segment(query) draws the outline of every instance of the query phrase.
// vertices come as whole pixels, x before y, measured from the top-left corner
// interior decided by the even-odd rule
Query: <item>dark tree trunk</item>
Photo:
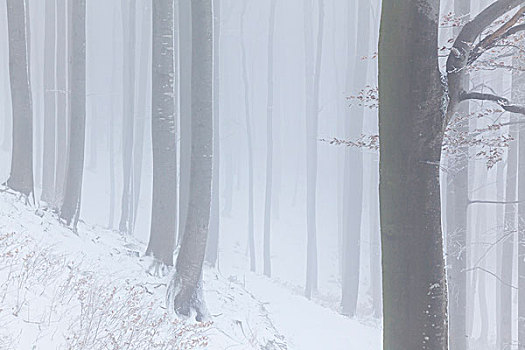
[[[220,4],[220,0],[213,0],[213,32],[214,36],[213,49],[213,143],[214,152],[213,165],[212,202],[211,201],[210,226],[206,254],[206,260],[210,265],[215,266],[217,262],[218,256],[220,225],[220,171],[220,27]]]
[[[19,192],[27,197],[34,192],[33,173],[33,121],[32,98],[29,73],[29,45],[26,30],[26,12],[30,10],[25,6],[25,1],[15,0],[7,0],[7,15],[9,46],[9,65],[12,107],[12,147],[11,170],[7,186],[13,190]]]
[[[123,176],[123,187],[121,203],[121,216],[119,226],[119,232],[126,234],[131,234],[131,228],[133,220],[134,211],[133,204],[133,155],[135,110],[134,106],[135,100],[135,28],[136,6],[135,0],[122,0],[122,16],[123,38],[123,138],[122,142]]]
[[[312,293],[317,290],[318,284],[317,239],[317,223],[316,219],[317,191],[317,175],[318,153],[317,147],[318,137],[319,90],[320,86],[321,63],[323,46],[324,22],[324,0],[318,0],[318,27],[316,52],[314,57],[314,50],[312,44],[314,38],[313,33],[313,4],[312,0],[306,0],[304,9],[305,27],[305,45],[306,117],[307,181],[307,255],[306,274],[305,297],[311,298]]]
[[[352,317],[356,316],[360,276],[360,252],[363,188],[363,157],[362,150],[356,149],[348,149],[345,154],[343,216],[343,238],[342,293],[342,313]],[[359,0],[357,14],[357,37],[352,39],[357,41],[356,54],[352,57],[347,57],[352,60],[346,63],[353,66],[353,81],[347,81],[348,96],[354,92],[350,90],[355,86],[361,88],[365,86],[368,72],[368,61],[361,58],[368,55],[369,47],[369,41],[361,38],[369,38],[370,18],[370,3],[366,0]],[[362,134],[364,111],[364,107],[357,107],[355,111],[346,117],[345,128],[350,138],[355,140]]]
[[[151,227],[149,243],[146,254],[151,255],[159,262],[168,266],[173,266],[173,254],[175,246],[175,238],[177,226],[176,214],[177,210],[177,119],[175,104],[175,82],[176,72],[174,64],[175,49],[174,44],[174,2],[170,0],[152,1],[153,8],[152,57],[152,136],[153,148],[153,189]]]
[[[242,67],[243,75],[244,97],[245,116],[247,137],[248,161],[248,242],[248,246],[250,257],[250,269],[253,273],[256,269],[255,241],[254,224],[254,190],[253,157],[252,122],[250,114],[250,87],[248,78],[247,55],[247,51],[245,43],[245,18],[247,6],[247,2],[243,2],[243,8],[241,18],[241,31]]]
[[[62,207],[60,215],[61,219],[67,224],[76,229],[80,214],[84,164],[85,132],[86,108],[86,28],[85,24],[86,4],[86,0],[79,0],[69,4],[69,33],[68,37],[69,49],[69,73],[70,107],[70,117],[71,123],[70,130],[69,157],[64,201]]]
[[[49,206],[53,205],[55,201],[55,150],[56,144],[55,140],[56,120],[56,70],[55,61],[56,39],[56,0],[45,0],[45,35],[44,66],[44,143],[43,156],[42,187],[41,200]]]
[[[268,70],[267,83],[268,87],[267,98],[267,129],[266,172],[265,208],[264,213],[264,275],[271,277],[271,250],[270,246],[271,230],[272,191],[273,189],[273,153],[274,149],[273,134],[274,89],[274,44],[273,40],[275,29],[275,16],[276,0],[271,0],[270,5],[270,14],[268,36]]]
[[[179,234],[177,240],[179,244],[185,231],[189,200],[190,173],[191,153],[191,132],[192,116],[191,87],[192,81],[191,77],[192,65],[192,33],[191,14],[193,1],[181,0],[179,4],[180,21],[179,22],[180,52],[180,150],[180,180],[179,186],[180,190],[179,199],[179,217],[178,230]]]
[[[466,271],[467,263],[467,213],[469,177],[468,170],[468,156],[455,163],[456,170],[451,168],[447,177],[447,229],[446,233],[447,237],[446,255],[447,259],[447,273],[449,284],[449,307],[450,319],[449,344],[451,349],[466,349],[468,336],[466,327],[467,303],[467,275]],[[464,18],[470,17],[470,0],[454,0],[455,15]],[[458,113],[464,115],[469,114],[469,107],[468,102],[458,107]],[[462,85],[465,90],[469,90],[469,75],[464,75]],[[459,148],[458,155],[468,154],[468,146]],[[468,132],[469,127],[468,123],[461,127],[462,132]],[[455,29],[454,33],[456,37],[459,31]]]
[[[444,93],[438,68],[437,46],[440,0],[423,0],[416,3],[410,0],[385,1],[383,3],[379,47],[379,94],[380,98],[379,123],[381,149],[380,156],[380,202],[382,246],[384,323],[383,328],[384,335],[383,348],[391,350],[423,349],[442,350],[448,349],[447,292],[441,223],[439,169],[441,157],[444,113],[442,103]]]
[[[189,208],[185,231],[182,241],[180,252],[177,258],[176,271],[172,285],[176,294],[174,298],[174,309],[180,315],[189,316],[192,309],[196,310],[198,322],[207,314],[201,288],[202,270],[208,236],[211,195],[213,154],[213,25],[211,0],[193,0],[192,5],[192,48],[193,54],[192,67],[192,142]]]

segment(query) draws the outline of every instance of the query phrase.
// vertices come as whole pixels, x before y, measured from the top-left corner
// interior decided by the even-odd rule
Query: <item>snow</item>
[[[344,349],[372,350],[380,349],[381,330],[371,325],[364,325],[308,300],[282,284],[262,276],[230,268],[226,274],[219,269],[204,268],[204,289],[206,302],[211,315],[209,324],[198,324],[191,320],[177,320],[175,316],[167,311],[165,303],[166,287],[170,276],[158,277],[147,274],[152,262],[149,257],[144,257],[145,245],[131,237],[81,222],[77,235],[59,223],[54,215],[31,206],[24,205],[12,193],[0,193],[0,349],[124,349],[190,349],[197,345],[209,349]]]

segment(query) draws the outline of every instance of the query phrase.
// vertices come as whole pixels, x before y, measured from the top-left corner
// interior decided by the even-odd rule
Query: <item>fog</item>
[[[110,348],[157,348],[330,349],[521,349],[525,341],[525,242],[522,225],[525,191],[525,139],[520,132],[524,113],[523,0],[382,0],[8,0],[0,2],[0,224],[0,234],[13,234],[0,249],[0,262],[28,270],[22,260],[14,260],[12,251],[28,238],[37,247],[79,262],[78,275],[100,275],[89,291],[104,285],[128,301],[127,284],[144,286],[143,302],[153,302],[160,323],[142,323],[125,315],[96,317],[129,323],[132,335],[107,326],[105,331],[135,340],[135,345],[114,340]],[[0,313],[0,326],[10,324],[0,336],[0,349],[105,348],[111,336],[85,327],[85,313],[74,306],[63,325],[40,321],[37,332],[28,320]],[[4,299],[43,320],[57,316],[56,308],[38,312],[47,304],[29,295],[20,303],[19,290],[41,288],[28,284],[25,288],[0,268],[0,293],[5,289]],[[162,329],[162,340],[137,335],[149,328]],[[167,320],[177,319],[195,328],[174,331]],[[130,305],[117,303],[107,308],[130,310]],[[74,292],[69,300],[86,301]],[[58,276],[47,284],[63,285]]]

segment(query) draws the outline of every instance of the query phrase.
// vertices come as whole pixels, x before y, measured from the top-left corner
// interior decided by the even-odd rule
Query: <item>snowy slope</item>
[[[337,349],[375,350],[380,348],[380,330],[360,324],[315,304],[269,280],[253,274],[232,274],[225,276],[215,269],[204,269],[205,296],[211,316],[211,323],[203,324],[178,320],[165,309],[166,284],[169,277],[153,277],[147,272],[152,260],[141,255],[146,246],[130,237],[125,237],[111,231],[80,223],[78,236],[58,223],[53,215],[22,204],[13,194],[1,193],[0,198],[0,349],[187,349],[196,348],[219,349]]]

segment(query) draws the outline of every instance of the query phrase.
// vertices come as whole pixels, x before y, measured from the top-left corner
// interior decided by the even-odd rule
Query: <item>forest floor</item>
[[[242,271],[222,271],[205,267],[204,280],[205,299],[211,316],[208,324],[199,324],[190,320],[180,321],[166,309],[165,294],[170,275],[161,277],[150,274],[151,258],[142,256],[146,246],[133,238],[81,222],[76,234],[59,223],[54,215],[31,206],[23,205],[13,194],[1,193],[0,198],[0,349],[32,350],[43,349],[189,349],[196,348],[219,349],[343,349],[375,350],[380,348],[380,330],[375,327],[361,324],[314,303],[267,278]]]

